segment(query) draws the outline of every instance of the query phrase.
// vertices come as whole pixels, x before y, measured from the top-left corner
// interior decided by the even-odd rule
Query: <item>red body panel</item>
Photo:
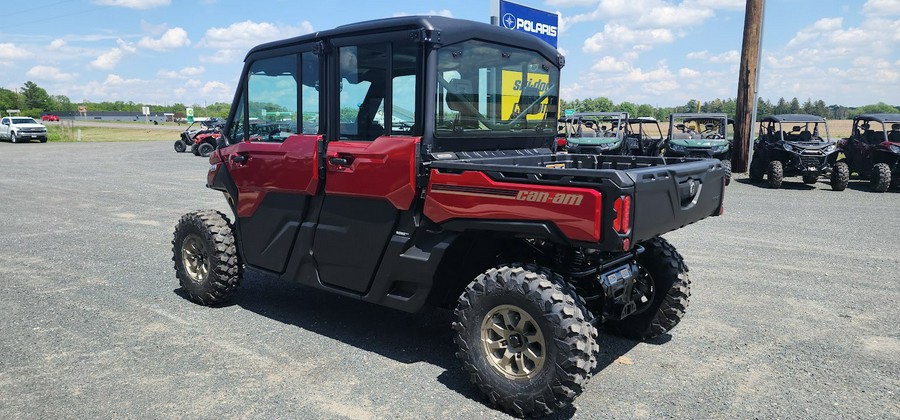
[[[574,241],[595,242],[600,241],[601,205],[602,201],[601,192],[592,189],[495,182],[481,172],[464,172],[460,174],[444,173],[432,170],[423,213],[432,220],[439,223],[453,219],[480,219],[526,221],[552,221],[566,237]]]
[[[318,143],[323,137],[319,135],[294,135],[289,137],[282,143],[258,142],[242,142],[220,150],[223,160],[228,167],[239,193],[237,208],[238,217],[251,217],[268,192],[281,192],[313,195],[317,193],[320,181],[318,170]],[[242,163],[232,160],[240,156],[246,156],[246,160]],[[211,164],[215,162],[211,157]]]
[[[327,172],[325,190],[328,195],[385,199],[392,203],[397,209],[409,210],[416,195],[417,147],[420,141],[419,137],[385,137],[378,138],[371,142],[349,141],[332,141],[328,143],[326,161]],[[343,158],[349,161],[349,165],[341,166],[329,161],[333,158]]]

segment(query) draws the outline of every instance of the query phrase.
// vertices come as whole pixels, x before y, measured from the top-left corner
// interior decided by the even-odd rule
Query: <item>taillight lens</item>
[[[556,143],[559,148],[563,148],[563,147],[567,146],[567,142],[566,138],[559,137],[561,138],[557,138],[557,142]]]
[[[626,196],[621,196],[614,201],[614,208],[616,212],[616,216],[613,222],[613,227],[619,234],[627,234],[630,230],[630,225],[631,221],[630,217],[632,200],[631,196],[625,195]]]

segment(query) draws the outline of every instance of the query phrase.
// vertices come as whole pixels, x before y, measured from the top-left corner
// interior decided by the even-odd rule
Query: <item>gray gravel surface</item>
[[[170,257],[173,226],[182,213],[201,208],[228,210],[220,193],[205,189],[206,159],[172,152],[170,141],[116,144],[0,144],[0,414],[0,418],[375,418],[506,418],[484,404],[455,361],[447,310],[410,315],[263,277],[247,277],[232,305],[210,309],[192,304],[179,292]],[[573,407],[559,414],[559,418],[900,418],[900,239],[900,192],[870,193],[862,181],[854,181],[846,192],[832,192],[824,182],[811,187],[793,181],[774,191],[747,183],[739,177],[727,190],[725,216],[708,219],[665,236],[682,252],[691,270],[692,296],[686,319],[669,334],[647,344],[601,334],[601,368]]]

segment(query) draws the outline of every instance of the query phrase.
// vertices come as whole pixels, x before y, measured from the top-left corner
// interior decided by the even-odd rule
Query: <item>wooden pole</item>
[[[732,166],[733,172],[742,173],[747,171],[748,167],[749,153],[757,103],[757,95],[758,69],[761,50],[762,23],[765,0],[747,0],[746,6],[741,58],[738,85],[735,130],[734,149],[732,155]]]

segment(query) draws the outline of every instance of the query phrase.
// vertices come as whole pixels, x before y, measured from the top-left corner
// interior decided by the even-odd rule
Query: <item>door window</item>
[[[301,104],[302,115],[301,132],[304,134],[315,134],[319,133],[320,121],[320,103],[319,99],[320,89],[320,76],[319,57],[315,54],[311,52],[306,52],[301,55],[302,65]]]
[[[297,55],[292,55],[258,60],[251,65],[248,81],[249,133],[251,141],[259,141],[282,142],[288,137],[299,132],[298,127],[298,60]]]

